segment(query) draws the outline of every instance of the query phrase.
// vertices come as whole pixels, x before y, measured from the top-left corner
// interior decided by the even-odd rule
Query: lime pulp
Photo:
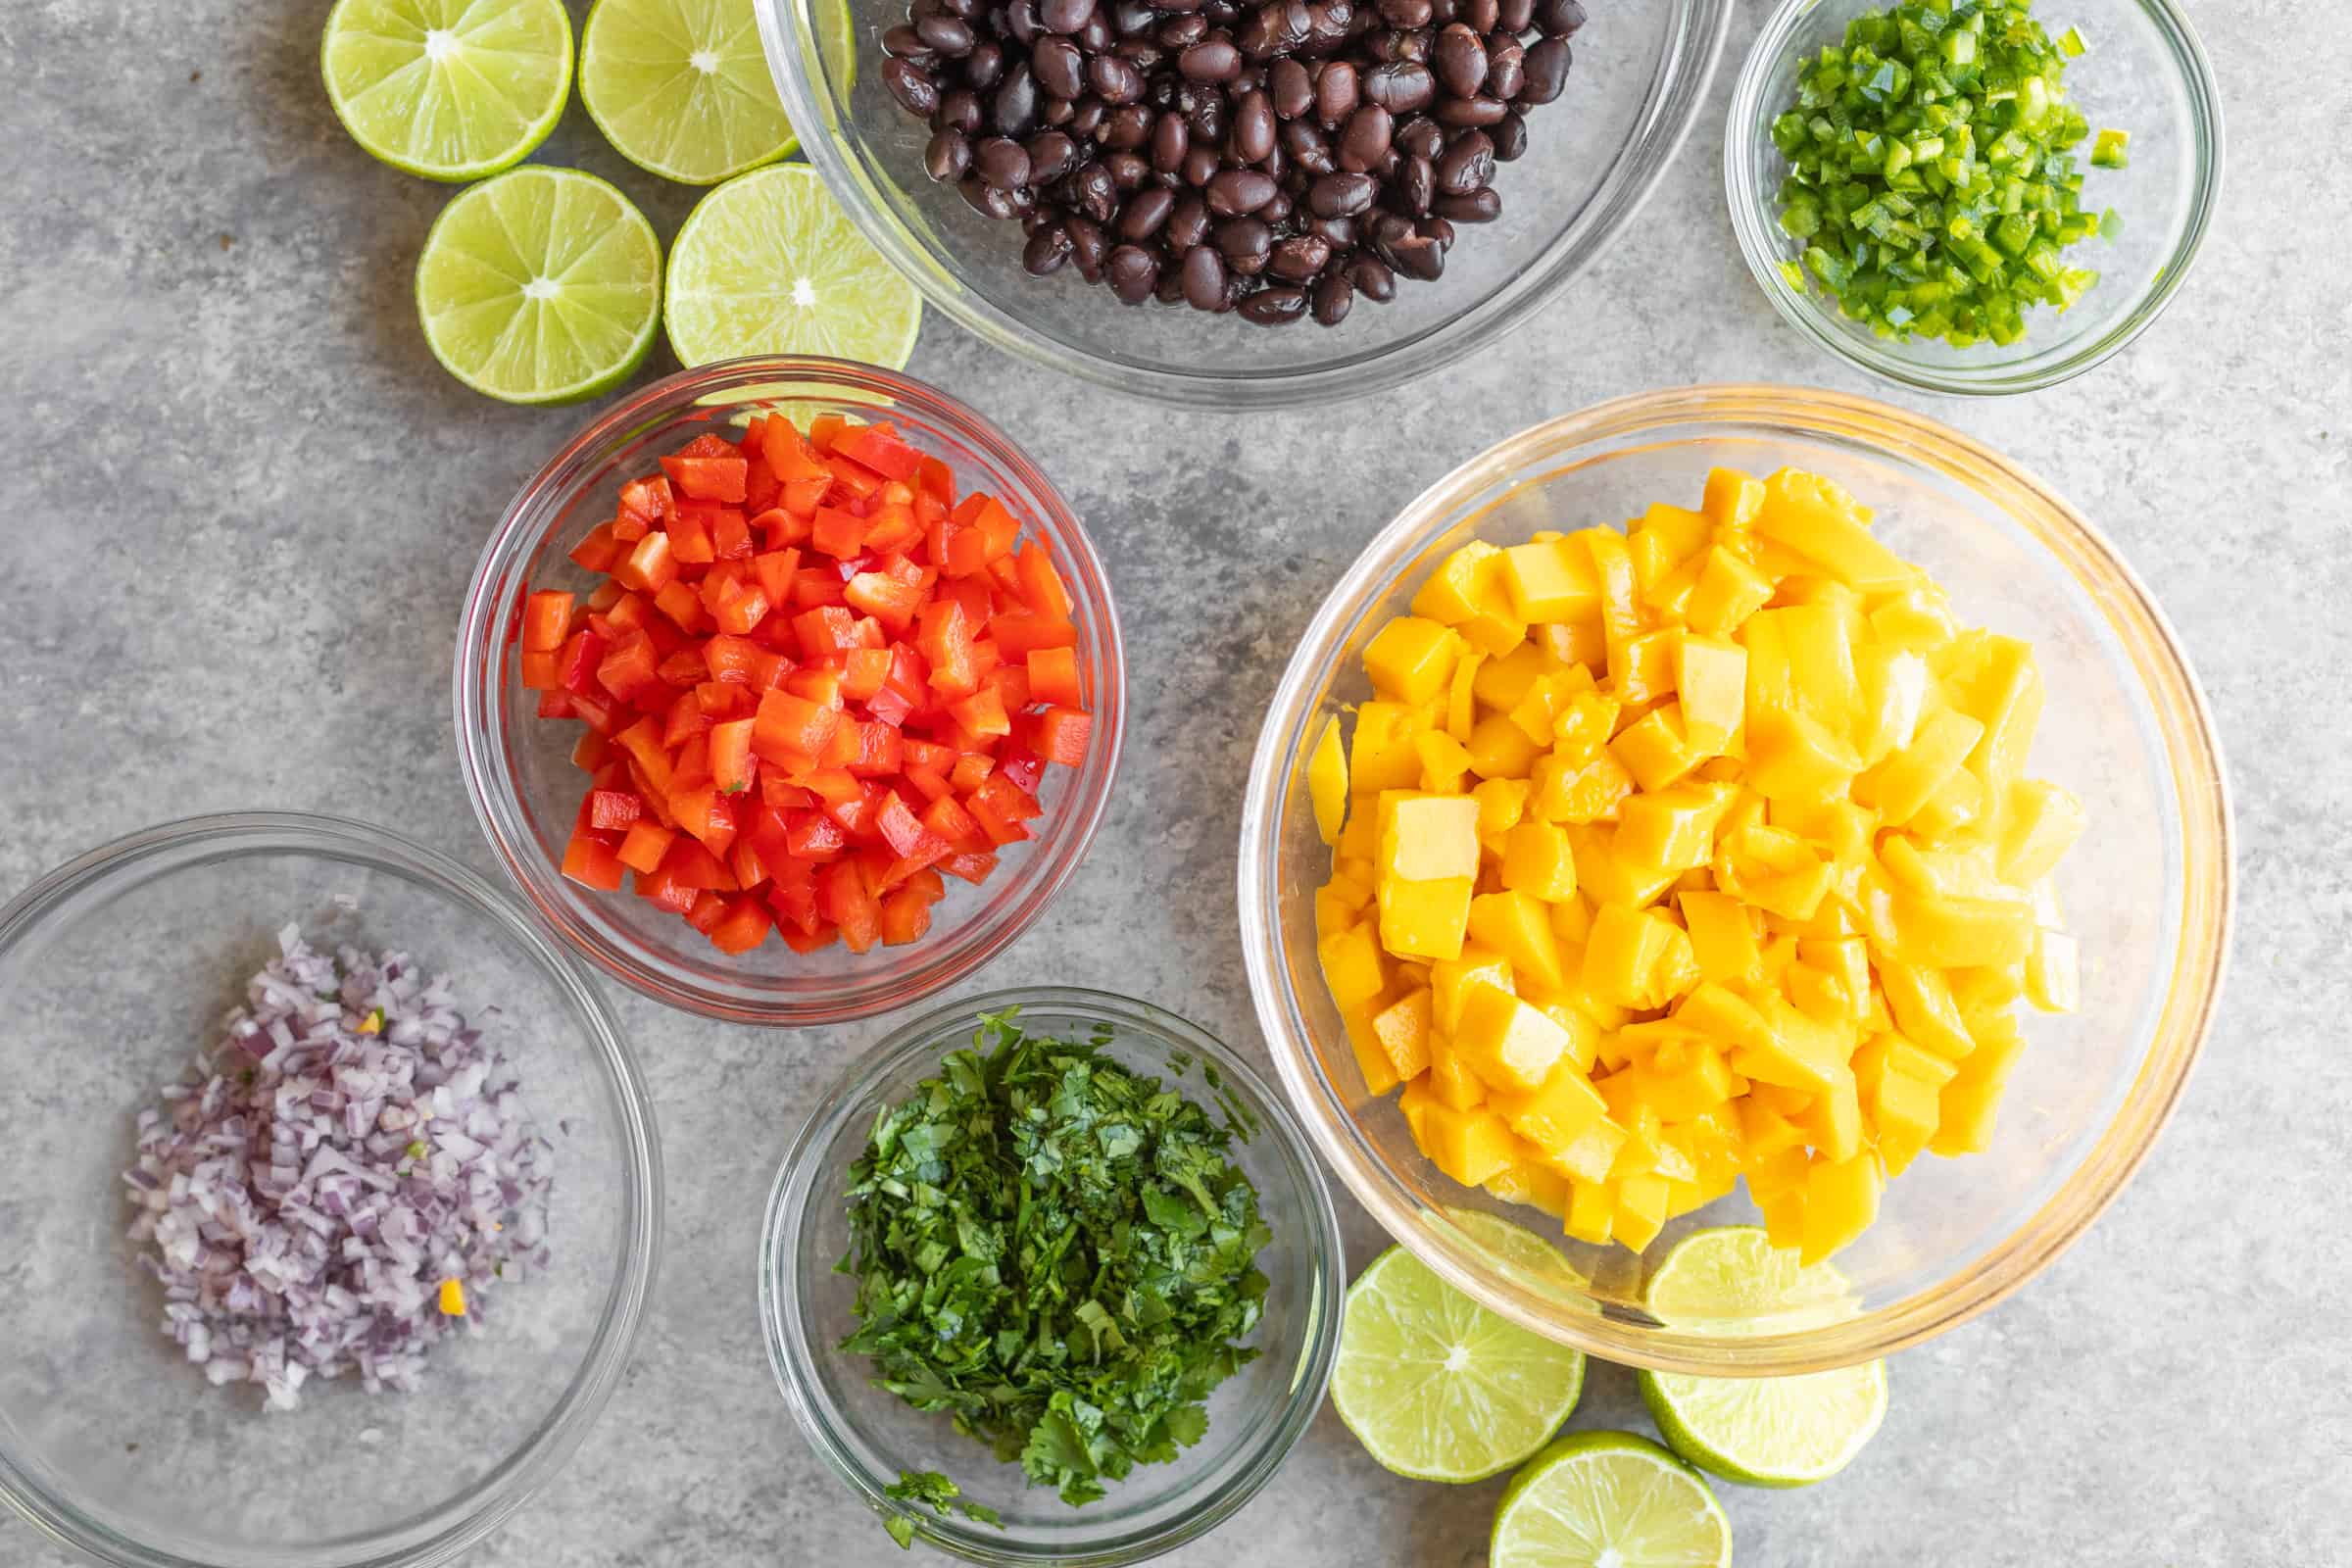
[[[406,172],[442,181],[470,181],[513,167],[542,143],[561,119],[572,79],[572,30],[562,0],[340,0],[328,17],[321,45],[321,70],[330,103],[350,134],[371,156]]]

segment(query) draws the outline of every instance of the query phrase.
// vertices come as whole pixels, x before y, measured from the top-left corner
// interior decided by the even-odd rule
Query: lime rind
[[[1721,1379],[1642,1371],[1638,1378],[1642,1396],[1669,1446],[1684,1459],[1723,1479],[1742,1485],[1780,1489],[1809,1486],[1834,1476],[1850,1464],[1881,1428],[1888,1404],[1885,1362],[1875,1361],[1857,1366],[1782,1378]]]
[[[580,97],[592,120],[617,153],[647,172],[683,184],[714,185],[792,155],[800,141],[781,106],[760,38],[752,0],[597,0],[581,32]]]
[[[1628,1432],[1584,1432],[1561,1438],[1536,1456],[1510,1482],[1496,1509],[1491,1538],[1490,1568],[1730,1568],[1733,1559],[1731,1523],[1702,1475],[1663,1447]]]
[[[1583,1353],[1531,1333],[1470,1300],[1401,1248],[1391,1248],[1362,1272],[1348,1293],[1331,1396],[1335,1410],[1374,1459],[1393,1472],[1414,1479],[1460,1485],[1506,1471],[1543,1447],[1573,1411],[1581,1395],[1585,1365]]]
[[[902,369],[910,356],[921,324],[921,298],[857,229],[812,169],[799,164],[759,169],[711,191],[697,204],[672,244],[667,274],[667,333],[674,352],[687,367],[755,355],[813,355]]]
[[[619,191],[596,175],[533,165],[469,187],[449,203],[429,233],[417,267],[416,301],[428,347],[451,374],[473,390],[505,402],[537,405],[577,402],[609,392],[638,370],[651,351],[660,319],[662,257],[654,227]]]
[[[338,0],[321,34],[320,71],[330,106],[351,137],[373,158],[401,172],[441,182],[466,183],[512,169],[544,143],[561,120],[573,81],[573,32],[562,0]]]

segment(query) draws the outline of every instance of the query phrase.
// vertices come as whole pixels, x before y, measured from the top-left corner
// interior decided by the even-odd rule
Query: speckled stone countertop
[[[1842,1479],[1792,1494],[1727,1490],[1742,1566],[2352,1564],[2352,1254],[2337,1230],[2352,1144],[2352,309],[2343,282],[2352,218],[2340,83],[2352,74],[2352,29],[2332,0],[2207,0],[2195,8],[2222,75],[2233,159],[2222,219],[2170,315],[2124,356],[2061,391],[1983,404],[1908,399],[2043,472],[2116,540],[2178,625],[2217,710],[2236,788],[2241,908],[2231,988],[2185,1104],[2136,1182],[2086,1237],[2019,1298],[1897,1361],[1886,1430]],[[429,361],[414,324],[410,269],[444,191],[372,167],[339,132],[316,84],[320,0],[12,0],[1,9],[0,403],[21,434],[0,485],[0,887],[138,824],[194,811],[279,804],[371,817],[493,870],[461,792],[447,709],[455,610],[489,520],[575,416],[498,408],[459,388]],[[1606,258],[1517,337],[1401,396],[1248,421],[1121,407],[929,322],[910,368],[984,408],[1030,448],[1091,524],[1122,599],[1137,683],[1123,786],[1092,857],[1037,929],[970,984],[1095,983],[1157,1001],[1258,1052],[1232,915],[1232,844],[1256,722],[1298,629],[1359,544],[1420,487],[1504,432],[1600,399],[1663,384],[1755,378],[1875,390],[1785,329],[1744,272],[1720,206],[1720,112],[1761,2],[1741,5],[1710,107],[1651,204]],[[833,1061],[888,1025],[785,1035],[704,1024],[612,990],[656,1091],[668,1156],[667,1257],[638,1358],[569,1469],[470,1559],[481,1568],[706,1568],[742,1563],[889,1564],[905,1560],[803,1445],[768,1379],[749,1299],[760,1194]],[[1499,1484],[1446,1490],[1387,1478],[1326,1411],[1276,1485],[1177,1565],[1475,1566]],[[576,113],[548,155],[619,176],[668,234],[693,194],[620,170]],[[1631,1375],[1596,1367],[1578,1424],[1642,1424]],[[66,1560],[16,1522],[0,1523],[0,1563],[55,1568]],[[1382,1238],[1342,1199],[1353,1257],[1370,1258]]]

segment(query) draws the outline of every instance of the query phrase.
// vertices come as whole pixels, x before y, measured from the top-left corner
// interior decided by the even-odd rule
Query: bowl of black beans
[[[1519,324],[1597,255],[1644,199],[1691,123],[1720,51],[1731,0],[755,0],[770,63],[807,154],[868,238],[920,287],[931,304],[1001,348],[1130,393],[1186,405],[1239,409],[1362,396],[1437,368]]]

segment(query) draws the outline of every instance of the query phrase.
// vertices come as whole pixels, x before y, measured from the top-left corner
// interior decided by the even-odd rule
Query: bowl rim
[[[568,949],[599,969],[663,1004],[730,1023],[793,1028],[849,1021],[912,1004],[973,972],[1020,938],[1074,874],[1108,813],[1125,742],[1127,658],[1108,573],[1083,522],[1028,452],[968,404],[926,382],[883,368],[814,356],[757,356],[713,363],[667,375],[612,405],[566,441],[518,488],[485,544],[467,586],[452,659],[453,713],[460,768],[476,821],[513,886]],[[617,939],[571,909],[559,868],[539,851],[495,719],[514,696],[498,678],[500,661],[483,657],[498,646],[523,563],[560,519],[599,447],[667,415],[777,384],[868,394],[914,413],[986,456],[1039,502],[1035,526],[1051,538],[1073,599],[1099,613],[1104,678],[1095,697],[1092,754],[1054,809],[1054,824],[1037,845],[1032,863],[1052,847],[1038,879],[1005,920],[983,936],[966,935],[917,966],[883,959],[801,998],[765,1000],[652,960],[635,941]]]
[[[1256,746],[1244,798],[1237,871],[1242,942],[1252,999],[1281,1080],[1326,1159],[1381,1227],[1459,1290],[1530,1330],[1617,1362],[1658,1371],[1716,1376],[1778,1376],[1826,1370],[1886,1355],[1955,1327],[2008,1298],[2063,1252],[2116,1198],[2147,1154],[2178,1102],[2210,1029],[2227,967],[2234,909],[2234,826],[2216,722],[2177,634],[2146,589],[2103,534],[2031,471],[1939,421],[1857,395],[1767,385],[1731,384],[1660,390],[1613,400],[1532,426],[1473,458],[1424,491],[1370,542],[1317,609],[1278,685]],[[1381,1161],[1318,1059],[1276,943],[1280,858],[1269,850],[1321,695],[1307,684],[1351,629],[1343,607],[1417,554],[1422,541],[1456,509],[1538,457],[1560,461],[1594,445],[1672,427],[1766,423],[1856,444],[1967,484],[2000,505],[2009,496],[2050,518],[2048,530],[2009,506],[2012,516],[2100,602],[2134,666],[2174,767],[2181,859],[2180,922],[2162,1004],[2123,1102],[2051,1198],[1964,1271],[1905,1299],[1837,1324],[1748,1339],[1711,1338],[1602,1313],[1558,1315],[1441,1213],[1420,1203]]]
[[[992,1568],[1054,1564],[1068,1568],[1112,1568],[1146,1560],[1208,1534],[1242,1508],[1270,1481],[1318,1414],[1337,1360],[1347,1276],[1346,1249],[1326,1173],[1286,1099],[1254,1066],[1203,1027],[1153,1004],[1089,988],[1035,984],[961,998],[898,1025],[881,1042],[858,1054],[826,1091],[795,1136],[769,1190],[757,1261],[759,1313],[770,1370],[804,1438],[829,1469],[880,1517],[909,1520],[918,1538],[941,1551]],[[978,1025],[981,1015],[1016,1007],[1077,1014],[1192,1054],[1247,1092],[1282,1155],[1299,1172],[1312,1241],[1309,1323],[1281,1419],[1270,1428],[1246,1466],[1174,1518],[1156,1527],[1107,1538],[1099,1544],[1028,1546],[1015,1537],[972,1529],[890,1500],[841,1441],[820,1385],[805,1365],[814,1342],[800,1294],[785,1276],[795,1262],[826,1149],[844,1132],[851,1108],[871,1090],[927,1056],[936,1063],[943,1035],[962,1036]]]
[[[1384,392],[1458,362],[1500,337],[1549,302],[1617,239],[1653,193],[1700,116],[1729,32],[1733,0],[1673,0],[1672,26],[1631,133],[1572,229],[1556,238],[1540,259],[1477,307],[1412,336],[1329,365],[1266,371],[1193,371],[1123,363],[1046,341],[956,276],[893,213],[867,161],[848,158],[834,95],[814,83],[819,48],[810,9],[838,0],[759,0],[754,9],[770,69],[792,124],[804,127],[800,146],[868,242],[940,312],[982,341],[1024,360],[1122,393],[1187,408],[1240,411],[1352,400]]]
[[[2185,281],[2212,224],[2223,191],[2227,137],[2218,80],[2200,35],[2176,0],[2132,0],[2164,37],[2187,97],[2193,175],[2189,205],[2175,245],[2120,318],[2105,331],[2052,360],[1937,368],[1909,358],[1901,345],[1854,335],[1838,324],[1843,318],[1819,306],[1811,289],[1799,295],[1779,271],[1776,220],[1748,195],[1756,186],[1758,128],[1776,111],[1761,100],[1765,80],[1785,54],[1798,25],[1833,0],[1781,0],[1750,47],[1735,82],[1725,123],[1723,180],[1728,214],[1748,271],[1782,318],[1817,346],[1884,382],[1919,391],[1958,397],[1995,397],[2047,389],[2086,372],[2129,346],[2155,322]]]
[[[51,1494],[16,1456],[0,1448],[0,1498],[45,1537],[117,1568],[430,1568],[453,1561],[505,1523],[561,1470],[602,1414],[632,1356],[659,1267],[663,1197],[659,1136],[650,1092],[618,1020],[578,962],[557,946],[509,898],[456,860],[403,834],[364,821],[324,813],[263,809],[198,815],[145,827],[82,853],[42,876],[0,908],[0,956],[40,932],[60,905],[100,877],[156,857],[193,848],[205,853],[174,871],[262,853],[357,862],[391,871],[490,921],[514,940],[588,1022],[587,1047],[612,1088],[624,1177],[620,1267],[578,1369],[531,1437],[466,1490],[431,1511],[369,1533],[286,1548],[244,1548],[233,1561],[202,1558],[129,1537],[88,1518]]]

